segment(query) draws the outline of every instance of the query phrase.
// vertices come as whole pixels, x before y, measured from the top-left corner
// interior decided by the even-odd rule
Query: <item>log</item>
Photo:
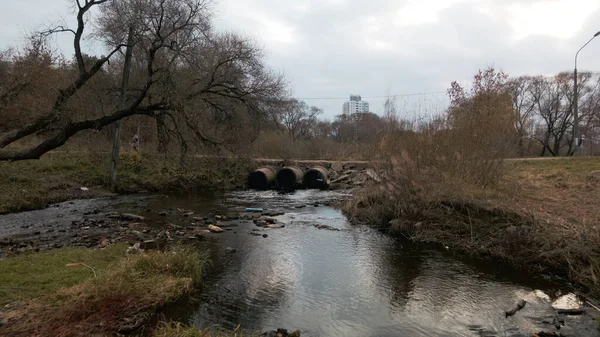
[[[527,302],[526,301],[521,299],[516,304],[514,308],[505,312],[505,316],[506,318],[510,317],[514,315],[519,311],[524,308]]]

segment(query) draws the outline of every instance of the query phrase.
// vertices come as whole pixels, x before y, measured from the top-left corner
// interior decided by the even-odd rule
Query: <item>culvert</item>
[[[303,175],[302,170],[297,167],[292,166],[288,166],[281,169],[277,174],[276,178],[277,182],[277,186],[281,189],[294,189],[298,188],[301,184]]]
[[[303,179],[303,183],[306,188],[311,189],[326,189],[329,187],[328,170],[321,166],[317,166],[310,169],[304,174]]]
[[[270,189],[274,184],[276,177],[276,173],[275,169],[268,167],[264,167],[256,170],[250,173],[248,177],[248,187],[252,189],[263,190]]]

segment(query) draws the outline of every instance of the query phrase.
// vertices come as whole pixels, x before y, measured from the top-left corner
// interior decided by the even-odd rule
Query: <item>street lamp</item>
[[[600,35],[600,31],[599,31],[583,45],[577,52],[575,56],[574,81],[574,113],[573,136],[573,142],[572,151],[571,155],[575,153],[580,145],[579,138],[579,129],[578,106],[578,87],[577,64],[577,59],[579,52],[591,42],[595,38]]]

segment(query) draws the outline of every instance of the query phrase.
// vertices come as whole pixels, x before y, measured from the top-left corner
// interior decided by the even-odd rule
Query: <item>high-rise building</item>
[[[366,101],[362,101],[360,95],[350,95],[350,100],[345,102],[343,105],[343,114],[364,113],[369,112],[369,103]]]

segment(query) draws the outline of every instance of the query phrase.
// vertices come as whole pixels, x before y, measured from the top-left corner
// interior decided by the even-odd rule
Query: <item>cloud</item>
[[[331,118],[340,112],[345,97],[353,93],[369,98],[373,112],[380,112],[386,94],[436,93],[426,95],[397,97],[408,118],[441,110],[447,101],[444,92],[453,79],[467,84],[477,69],[493,65],[513,75],[530,74],[549,74],[572,69],[575,52],[600,28],[600,2],[593,0],[580,0],[575,4],[569,0],[355,0],[217,0],[215,4],[215,25],[218,29],[238,32],[255,40],[264,48],[269,66],[285,73],[296,96],[302,98],[331,98],[306,101],[324,109],[326,117]],[[26,1],[4,1],[0,6],[0,18],[3,22],[3,34],[0,38],[0,45],[5,46],[12,44],[28,30],[69,15],[69,0],[30,0]],[[587,47],[579,56],[580,69],[600,71],[600,39]],[[70,54],[70,44],[67,38],[58,42]]]

